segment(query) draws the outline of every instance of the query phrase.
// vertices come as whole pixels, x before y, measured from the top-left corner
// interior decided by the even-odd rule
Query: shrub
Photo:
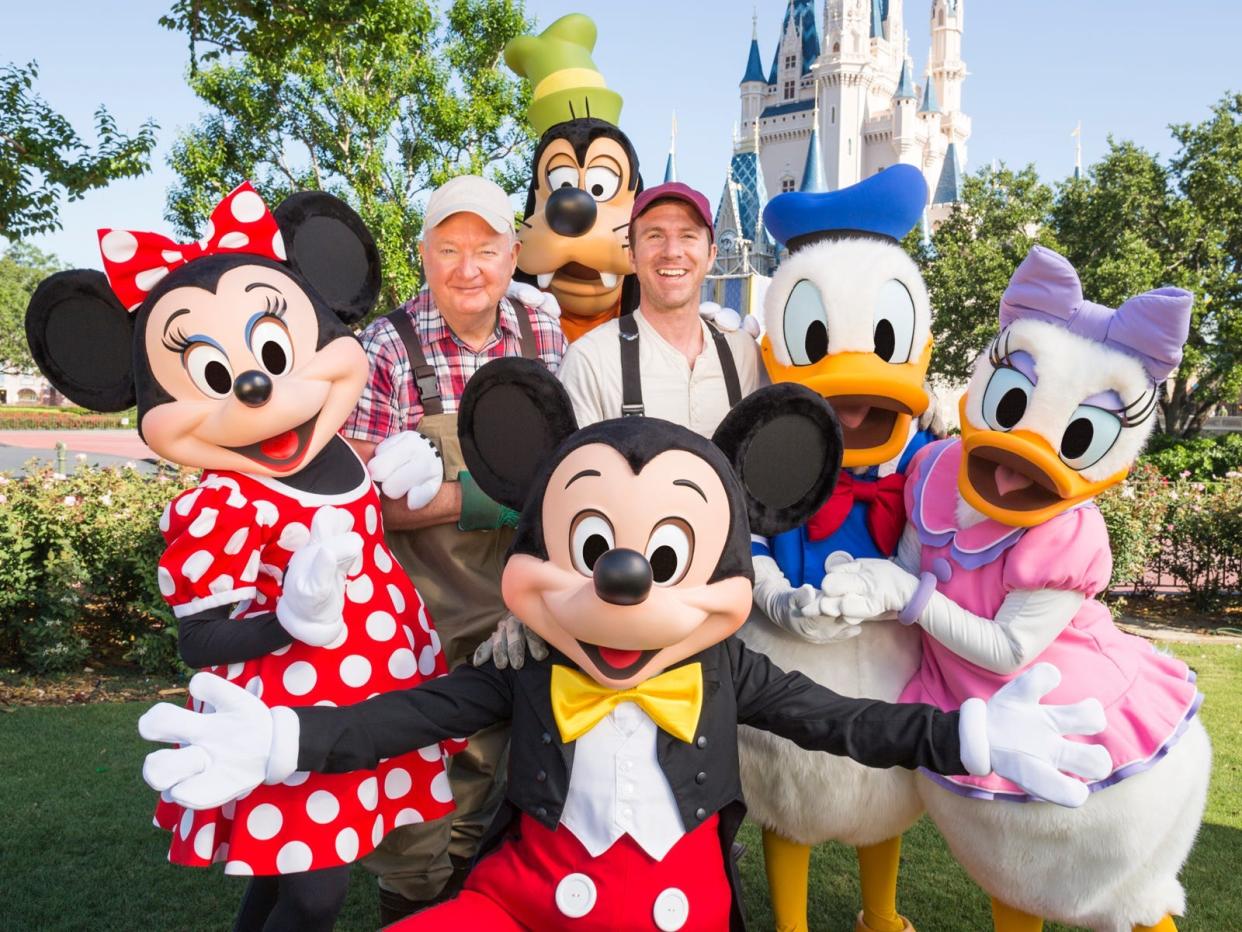
[[[1122,483],[1109,489],[1096,499],[1108,530],[1113,558],[1113,571],[1110,587],[1131,586],[1142,589],[1147,569],[1161,550],[1162,528],[1168,506],[1168,482],[1155,466],[1140,461]]]
[[[1153,437],[1143,460],[1152,464],[1165,476],[1171,479],[1184,478],[1200,481],[1216,478],[1223,478],[1228,472],[1242,470],[1242,434],[1232,433],[1210,437],[1206,436],[1184,439],[1161,434]]]

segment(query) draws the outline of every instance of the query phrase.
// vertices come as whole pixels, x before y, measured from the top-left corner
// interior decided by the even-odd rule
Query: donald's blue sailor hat
[[[897,241],[910,232],[919,221],[928,198],[928,188],[921,171],[910,165],[896,164],[852,186],[832,192],[792,192],[780,194],[769,202],[763,214],[764,225],[776,240],[792,252],[819,240],[844,236],[872,236]]]

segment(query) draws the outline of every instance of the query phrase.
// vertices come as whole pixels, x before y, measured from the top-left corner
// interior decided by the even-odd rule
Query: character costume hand
[[[276,615],[281,625],[296,639],[313,646],[325,646],[335,641],[344,631],[343,617],[346,577],[352,565],[361,558],[363,544],[360,535],[352,531],[352,517],[343,510],[325,506],[319,509],[312,520],[308,542],[294,553],[285,572],[281,594],[277,602]]]
[[[548,647],[543,638],[524,624],[513,614],[507,614],[501,621],[491,636],[480,644],[473,655],[472,662],[473,666],[481,666],[493,659],[497,669],[502,670],[511,667],[516,671],[523,668],[528,653],[534,661],[542,661],[548,657]]]
[[[540,290],[537,286],[512,279],[506,291],[506,296],[528,307],[533,308],[553,320],[559,320],[562,313],[557,299],[552,292]]]
[[[394,499],[405,497],[409,510],[417,510],[426,506],[438,492],[444,479],[443,464],[438,450],[428,439],[413,431],[403,431],[386,438],[377,445],[374,455],[367,465],[369,473],[386,497]]]
[[[811,643],[820,644],[849,639],[859,633],[858,623],[864,619],[848,619],[824,610],[826,601],[819,589],[809,583],[796,588],[791,586],[773,558],[764,556],[754,556],[753,561],[755,573],[754,602],[773,623]]]

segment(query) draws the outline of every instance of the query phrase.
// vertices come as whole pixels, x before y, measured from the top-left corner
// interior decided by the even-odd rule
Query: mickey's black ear
[[[803,524],[824,502],[835,485],[843,450],[841,428],[830,406],[818,394],[799,384],[783,383],[758,390],[742,400],[724,418],[712,440],[726,454],[745,492],[752,532],[772,536]]]
[[[273,212],[281,231],[289,263],[316,291],[343,322],[349,324],[361,319],[374,307],[380,291],[381,267],[378,250],[373,237],[357,213],[341,200],[324,192],[308,191],[293,194],[282,202]]]
[[[479,369],[466,385],[459,410],[458,431],[464,460],[473,480],[493,499],[516,510],[522,509],[536,477],[548,458],[565,439],[577,430],[572,404],[560,382],[539,361],[513,357],[493,360]]]
[[[56,389],[78,405],[96,411],[110,412],[126,410],[136,404],[133,370],[134,320],[120,304],[102,271],[74,270],[54,274],[39,284],[28,306],[25,323],[27,339],[33,357],[40,370]]]

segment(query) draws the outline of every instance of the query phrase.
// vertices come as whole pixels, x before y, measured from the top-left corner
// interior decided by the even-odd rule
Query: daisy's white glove
[[[283,628],[296,639],[313,646],[323,646],[333,643],[344,631],[343,611],[345,598],[346,577],[351,567],[361,556],[363,545],[360,535],[352,531],[353,519],[346,511],[329,506],[322,506],[316,512],[311,524],[309,540],[292,555],[283,577],[282,590],[277,602],[276,615]]]
[[[850,638],[860,633],[857,622],[840,618],[823,610],[824,600],[819,589],[808,583],[794,589],[773,558],[765,556],[752,557],[755,577],[753,593],[754,602],[772,622],[781,628],[811,643],[823,644]]]
[[[512,279],[506,291],[506,296],[537,310],[552,319],[559,320],[562,313],[557,299],[551,291],[544,291],[533,285]]]
[[[522,669],[528,653],[534,661],[544,660],[548,655],[548,647],[543,638],[510,613],[505,616],[491,636],[480,644],[473,655],[472,662],[473,666],[481,666],[492,658],[497,669],[502,670],[511,667],[515,670]]]
[[[443,464],[438,450],[428,439],[414,431],[405,431],[387,437],[377,445],[373,456],[367,465],[370,475],[386,497],[394,499],[405,498],[409,510],[417,510],[426,506],[438,493],[444,478]]]
[[[699,312],[702,319],[712,323],[722,332],[733,332],[741,329],[752,337],[758,339],[760,332],[760,323],[752,314],[743,318],[735,309],[722,307],[717,302],[701,302]]]
[[[1075,774],[1091,781],[1103,779],[1112,771],[1111,757],[1104,747],[1066,740],[1065,735],[1090,735],[1103,731],[1107,723],[1099,700],[1092,698],[1068,705],[1042,705],[1039,700],[1058,686],[1062,675],[1054,665],[1040,662],[1001,688],[990,699],[970,698],[962,705],[959,726],[962,760],[971,775],[983,776],[993,772],[1019,785],[1029,794],[1066,807],[1082,806],[1090,794],[1087,785],[1065,774]]]
[[[216,710],[207,714],[161,702],[139,718],[139,734],[147,740],[181,744],[180,748],[156,750],[145,757],[143,776],[148,785],[182,806],[195,810],[217,807],[263,784],[280,783],[296,770],[300,723],[295,713],[287,707],[270,708],[248,691],[212,673],[197,673],[189,683],[190,696]]]
[[[821,584],[824,612],[838,615],[854,623],[901,611],[910,603],[919,587],[920,580],[890,560],[871,558],[856,560],[841,560],[842,553],[831,554],[825,564],[825,575]]]

